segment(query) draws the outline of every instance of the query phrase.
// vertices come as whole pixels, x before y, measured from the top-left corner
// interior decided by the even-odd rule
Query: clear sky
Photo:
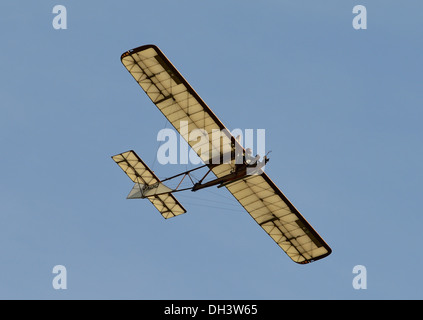
[[[336,1],[220,1],[170,0],[150,1],[0,1],[0,102],[0,299],[22,299],[422,299],[422,199],[423,35],[423,3],[419,1]],[[119,61],[121,53],[144,44],[157,44],[228,128],[266,129],[266,148],[273,151],[266,172],[334,251],[329,257],[308,265],[295,265],[224,189],[177,195],[189,213],[166,221],[148,201],[125,199],[133,184],[110,157],[132,148],[151,166],[158,147],[157,134],[166,124],[164,118]],[[352,7],[361,4],[367,7],[367,30],[354,30]],[[67,272],[67,290],[55,290],[52,285],[54,265],[65,265]],[[56,30],[52,26],[54,5],[64,5],[67,10],[67,30]],[[355,265],[365,265],[367,272],[367,290],[355,290],[352,285]],[[180,172],[181,167],[155,164],[154,169],[160,177]]]

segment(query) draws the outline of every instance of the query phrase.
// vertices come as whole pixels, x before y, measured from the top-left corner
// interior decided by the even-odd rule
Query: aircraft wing
[[[214,130],[229,132],[223,124],[166,57],[159,48],[153,45],[146,45],[128,51],[122,54],[121,60],[123,64],[157,107],[206,164],[212,163],[216,153],[221,156],[231,151],[231,144],[221,144],[221,139],[212,139]],[[325,257],[331,253],[331,249],[295,208],[265,173],[258,175],[253,175],[241,180],[228,184],[227,188],[254,219],[287,254],[294,261],[302,264],[314,261]],[[212,167],[212,171],[218,178],[226,175],[236,167],[233,159],[227,163]],[[199,145],[198,140],[190,141],[187,133],[196,129],[202,130],[208,138],[203,145]],[[234,144],[239,144],[231,134],[226,135]],[[200,152],[203,146],[210,151],[205,153]],[[180,124],[186,123],[185,127]]]
[[[157,107],[196,152],[204,163],[212,163],[214,158],[231,151],[230,143],[221,143],[221,136],[213,135],[213,130],[221,132],[226,130],[227,134],[223,139],[230,139],[234,143],[238,143],[231,135],[223,124],[189,84],[176,69],[159,48],[153,45],[147,45],[127,51],[122,55],[121,60],[123,64]],[[195,131],[207,138],[202,140],[199,135],[194,141],[189,141],[188,133]],[[218,169],[217,174],[222,169],[226,172],[233,168],[233,165],[228,165]],[[215,137],[214,141],[211,137]]]
[[[231,193],[253,218],[286,253],[295,263],[304,264],[318,260],[327,256],[331,253],[331,249],[291,203],[286,197],[265,173],[258,175],[253,175],[241,180],[237,181],[226,186]]]

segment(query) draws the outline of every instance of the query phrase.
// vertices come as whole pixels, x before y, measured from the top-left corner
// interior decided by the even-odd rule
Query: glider
[[[199,129],[211,138],[213,130],[223,131],[230,142],[221,146],[221,139],[208,139],[205,147],[211,152],[197,153],[205,164],[201,166],[166,179],[160,180],[132,149],[111,157],[135,184],[128,196],[129,199],[141,198],[149,200],[166,219],[180,215],[187,211],[175,197],[174,193],[186,190],[194,191],[214,186],[227,188],[240,204],[289,257],[298,264],[306,264],[327,257],[332,250],[292,204],[261,168],[268,160],[266,156],[260,161],[250,162],[246,160],[244,148],[240,144],[229,132],[224,125],[194,90],[158,47],[154,45],[145,45],[122,53],[121,60],[126,68],[152,101],[179,133],[183,136],[181,123],[187,124],[188,131]],[[169,180],[186,177],[190,178],[193,186],[188,188],[180,188],[181,183],[175,188],[170,188],[163,183]],[[191,173],[202,168],[209,170],[197,183],[191,179]],[[217,177],[204,183],[204,181],[211,171]],[[190,146],[198,148],[197,141],[190,141],[184,137]],[[241,150],[242,161],[236,161],[236,153]],[[248,174],[248,169],[255,169],[254,174]],[[229,161],[222,161],[222,159],[229,156]]]

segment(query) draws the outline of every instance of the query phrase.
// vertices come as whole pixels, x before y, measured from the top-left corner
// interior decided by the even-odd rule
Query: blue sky
[[[6,1],[0,2],[1,74],[0,144],[2,152],[0,172],[0,299],[29,299],[422,299],[421,209],[423,85],[422,74],[423,3],[415,1],[249,1],[90,1]],[[132,148],[149,164],[154,163],[158,131],[165,126],[165,119],[120,63],[120,55],[126,50],[150,43],[158,45],[228,128],[266,129],[266,148],[273,151],[266,172],[332,248],[334,253],[326,259],[304,266],[293,263],[224,189],[177,195],[189,213],[166,221],[147,201],[125,199],[133,184],[109,157]],[[354,30],[352,8],[359,4],[367,6],[368,30]],[[55,30],[52,26],[54,5],[66,5],[68,30]],[[66,266],[68,290],[55,290],[52,286],[54,265]],[[356,264],[367,268],[367,290],[355,290],[352,284]],[[182,167],[154,165],[159,177],[178,173]]]

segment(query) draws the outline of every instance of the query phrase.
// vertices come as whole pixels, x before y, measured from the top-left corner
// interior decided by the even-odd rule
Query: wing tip
[[[161,51],[160,50],[157,45],[151,44],[148,44],[138,47],[125,51],[121,56],[120,59],[122,62],[124,58],[134,53],[136,53],[147,49],[152,48],[157,51]]]
[[[332,250],[329,246],[325,245],[325,247],[327,251],[326,253],[311,259],[307,259],[302,261],[298,261],[292,260],[296,263],[302,265],[309,264],[325,258],[329,256],[332,252]]]

